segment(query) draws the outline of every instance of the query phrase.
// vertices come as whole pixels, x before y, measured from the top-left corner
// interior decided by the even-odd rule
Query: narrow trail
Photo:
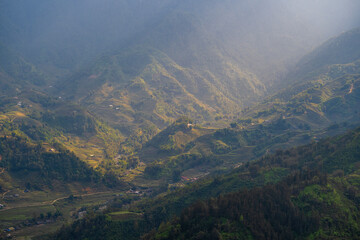
[[[94,195],[109,193],[113,193],[110,191],[106,192],[102,192],[90,193],[86,194],[74,195],[74,197],[84,197]],[[68,198],[68,196],[64,197],[58,198],[50,202],[50,204],[51,205],[55,204],[57,201],[62,200]],[[49,203],[49,202],[42,202],[45,204]]]
[[[69,196],[65,197],[58,198],[52,201],[50,204],[51,205],[55,204],[57,201],[62,200],[68,198],[68,197]],[[45,204],[48,202],[43,203]]]
[[[5,195],[9,192],[11,191],[9,190],[7,190],[4,194],[3,192],[2,199],[4,199]]]
[[[351,86],[349,90],[348,94],[351,94],[354,88],[354,85],[352,83]]]

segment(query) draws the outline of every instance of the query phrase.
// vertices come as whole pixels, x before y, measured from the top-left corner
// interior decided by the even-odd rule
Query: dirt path
[[[9,192],[11,191],[9,190],[8,190],[4,193],[3,193],[2,197],[4,200],[5,195]]]
[[[107,192],[100,192],[85,194],[81,194],[77,196],[75,194],[74,197],[84,197],[94,195],[109,193],[113,193],[109,191]],[[70,196],[68,196],[64,197],[58,198],[50,202],[50,205],[52,205],[56,203],[57,201],[65,199],[69,197]],[[44,204],[45,204],[49,202],[44,202]]]
[[[58,198],[52,201],[50,204],[51,205],[55,204],[57,201],[62,200],[68,198],[68,197],[69,196],[65,197]],[[48,202],[43,203],[45,204]]]
[[[351,94],[353,90],[354,86],[352,83],[349,91],[348,94]]]

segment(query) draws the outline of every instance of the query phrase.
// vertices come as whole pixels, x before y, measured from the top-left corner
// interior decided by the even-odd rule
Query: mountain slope
[[[351,30],[329,40],[301,59],[297,65],[295,71],[289,76],[293,78],[298,81],[306,81],[306,77],[308,79],[312,76],[320,75],[322,73],[328,71],[327,68],[331,68],[332,65],[340,64],[343,65],[350,64],[360,59],[360,45],[359,41],[360,37],[360,27],[355,29]]]
[[[199,121],[211,121],[217,116],[232,115],[245,105],[250,104],[264,93],[265,87],[253,74],[243,69],[216,45],[208,36],[204,28],[196,17],[178,13],[174,13],[160,23],[150,34],[135,42],[135,46],[130,47],[118,54],[102,58],[90,68],[76,74],[64,82],[59,82],[57,86],[63,95],[79,101],[96,113],[103,116],[113,125],[123,130],[129,129],[135,129],[145,122],[149,122],[161,129],[183,114]]]
[[[281,116],[294,123],[305,124],[317,128],[341,122],[358,122],[359,107],[360,65],[360,55],[359,51],[360,29],[355,29],[330,40],[311,53],[300,62],[297,69],[287,77],[289,86],[278,92],[244,114],[244,118],[249,117],[270,121]]]
[[[61,1],[51,2],[40,0],[35,5],[25,0],[14,1],[8,0],[3,0],[0,9],[0,41],[19,51],[44,71],[51,74],[54,78],[63,77],[70,71],[87,64],[99,55],[126,47],[132,42],[145,38],[145,32],[150,32],[172,12],[188,13],[199,17],[211,34],[211,39],[218,39],[222,48],[233,56],[237,62],[242,64],[242,68],[254,73],[263,81],[273,80],[279,73],[284,71],[289,64],[295,61],[315,45],[331,36],[356,26],[358,18],[356,10],[360,8],[357,0],[346,0],[346,3],[330,2],[322,0],[315,3],[309,0],[301,2],[294,2],[274,0],[238,1],[234,0],[216,1],[197,1],[155,0],[150,3],[142,0],[109,0],[105,3],[101,3],[95,0],[78,0],[75,5],[72,1]],[[171,36],[164,32],[159,38],[160,43],[164,39],[172,40]],[[171,30],[176,32],[176,28]]]
[[[71,97],[85,106],[91,105],[91,110],[105,117],[110,124],[118,128],[126,135],[136,134],[137,127],[150,132],[155,128],[162,129],[181,115],[185,114],[199,121],[209,121],[237,114],[239,109],[253,103],[267,91],[263,84],[270,82],[276,75],[285,70],[287,63],[295,60],[313,43],[328,33],[317,31],[307,27],[305,20],[293,16],[290,10],[295,6],[284,1],[238,1],[228,0],[223,2],[211,1],[168,1],[160,0],[150,3],[142,1],[110,1],[102,5],[95,1],[80,1],[70,7],[67,1],[50,3],[41,0],[36,8],[31,3],[4,1],[3,8],[1,30],[9,36],[1,40],[34,62],[38,68],[51,75],[51,79],[58,79],[56,95],[60,92],[63,96]],[[144,91],[135,91],[131,89],[132,81],[143,84],[140,79],[145,81]],[[115,106],[115,113],[109,109],[110,105]],[[15,25],[13,32],[9,25]],[[66,16],[62,16],[62,12],[67,12]],[[108,56],[99,59],[99,55]],[[119,52],[114,54],[115,48]],[[149,134],[145,139],[153,136]]]
[[[59,143],[75,153],[80,159],[87,162],[94,167],[98,166],[101,162],[113,157],[117,154],[122,137],[117,131],[109,127],[83,108],[77,105],[66,102],[58,98],[53,98],[43,93],[31,90],[23,91],[19,90],[13,97],[3,96],[0,99],[1,104],[0,113],[1,133],[9,135],[14,134],[25,138],[31,143],[43,142],[48,144]]]
[[[180,214],[179,210],[198,199],[203,199],[238,190],[245,187],[251,188],[277,182],[290,173],[297,170],[318,169],[331,173],[342,171],[346,174],[350,174],[358,170],[359,138],[359,128],[340,136],[334,137],[310,144],[285,150],[277,150],[276,153],[267,155],[257,160],[243,165],[236,169],[231,173],[212,178],[208,178],[175,191],[164,196],[160,196],[148,202],[138,205],[141,209],[152,212],[155,222],[155,219],[174,214]],[[164,207],[167,211],[160,212],[158,211]]]
[[[39,145],[33,145],[20,137],[16,136],[14,137],[5,135],[1,137],[0,155],[1,157],[1,167],[10,173],[21,175],[21,173],[27,175],[22,178],[24,182],[27,177],[31,176],[31,172],[38,172],[44,180],[43,185],[46,181],[57,180],[61,180],[65,182],[80,181],[99,182],[101,176],[83,162],[78,159],[75,155],[70,153],[58,144],[54,144],[54,149],[47,149],[43,146]],[[1,188],[4,190],[5,186]],[[32,184],[36,184],[34,181]]]
[[[272,232],[281,238],[287,239],[291,236],[302,236],[310,239],[318,237],[347,237],[356,236],[360,227],[355,219],[360,215],[357,207],[360,190],[358,186],[359,176],[359,138],[360,130],[359,128],[340,136],[334,137],[315,143],[291,149],[280,151],[238,168],[231,173],[213,178],[208,178],[172,192],[154,198],[141,201],[130,208],[130,213],[144,212],[143,218],[130,221],[115,220],[101,216],[84,220],[74,223],[72,227],[59,231],[57,239],[82,237],[95,238],[100,234],[108,239],[128,233],[129,239],[138,239],[142,233],[150,230],[154,227],[159,227],[158,231],[152,231],[147,237],[151,239],[190,239],[203,230],[201,239],[207,239],[208,234],[212,234],[214,227],[226,239],[232,236],[243,237],[249,236],[258,237]],[[165,219],[170,220],[174,215],[182,216],[164,224]],[[93,232],[94,224],[100,233]],[[139,232],[137,226],[141,226],[143,232]],[[267,185],[261,189],[253,187]],[[248,187],[253,190],[240,190]],[[221,195],[229,192],[236,192],[226,195]],[[336,220],[339,225],[331,223]],[[113,230],[107,232],[108,227]],[[331,207],[332,211],[327,211]]]
[[[31,63],[27,61],[22,57],[11,49],[4,45],[0,43],[0,70],[2,73],[1,79],[5,77],[5,74],[14,80],[8,82],[13,82],[14,85],[16,83],[22,87],[38,86],[38,87],[46,85],[47,80],[46,76],[36,67]]]
[[[123,146],[123,154],[135,152],[135,156],[144,164],[141,171],[143,174],[134,179],[135,184],[149,183],[161,181],[170,182],[176,186],[181,176],[190,179],[196,178],[219,171],[226,171],[269,153],[273,153],[278,149],[283,149],[308,143],[313,140],[342,133],[348,129],[358,126],[359,122],[360,104],[360,69],[359,60],[345,64],[335,64],[319,70],[315,76],[286,88],[257,105],[246,109],[241,113],[242,117],[226,128],[220,129],[214,129],[204,126],[191,119],[181,118],[151,138],[143,136],[149,133],[140,131],[128,139]],[[353,40],[358,38],[356,31],[350,31]],[[339,44],[338,53],[347,44]],[[148,128],[153,129],[149,134],[155,134],[154,128]],[[342,42],[343,36],[340,36],[338,42]],[[343,55],[348,55],[345,50]],[[149,109],[147,104],[145,109]]]

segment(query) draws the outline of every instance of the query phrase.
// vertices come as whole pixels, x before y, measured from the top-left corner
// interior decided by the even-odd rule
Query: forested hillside
[[[275,0],[108,0],[104,1],[92,0],[0,0],[0,238],[35,239],[301,239],[356,238],[359,234],[359,189],[360,61],[360,2],[356,0],[309,0],[297,1]]]
[[[170,222],[161,224],[158,230],[147,235],[142,239],[291,239],[338,238],[353,239],[360,235],[360,227],[357,221],[360,213],[358,207],[360,188],[352,186],[351,181],[359,179],[359,175],[351,178],[328,177],[317,172],[301,172],[290,176],[277,184],[225,195],[206,201],[199,201],[183,211],[180,217],[174,219]],[[333,211],[328,211],[329,207]]]
[[[72,227],[63,230],[58,233],[58,239],[62,239],[66,236],[70,239],[82,238],[96,239],[96,234],[92,231],[90,226],[96,225],[98,229],[104,229],[98,234],[104,234],[108,239],[126,233],[133,233],[129,239],[138,239],[140,235],[154,227],[159,227],[158,231],[148,234],[145,239],[189,239],[199,237],[206,240],[210,235],[225,239],[261,237],[268,239],[276,236],[281,239],[293,238],[340,237],[358,236],[359,227],[356,220],[359,214],[358,205],[359,191],[357,183],[359,179],[359,139],[360,129],[356,129],[342,136],[334,137],[312,144],[281,151],[240,167],[230,174],[207,179],[190,185],[182,189],[151,199],[144,200],[130,208],[130,213],[136,214],[143,213],[143,217],[125,221],[107,219],[104,215],[74,223]],[[330,207],[335,210],[330,212],[326,211]],[[177,214],[178,218],[170,219]],[[243,201],[235,201],[239,197]],[[190,208],[185,208],[195,202]],[[238,191],[238,193],[224,194]],[[340,224],[331,224],[336,221]],[[165,220],[171,221],[165,224]],[[249,190],[240,190],[245,188]]]
[[[23,139],[17,136],[5,136],[7,135],[1,137],[0,144],[1,167],[11,173],[17,173],[21,172],[29,175],[33,172],[39,174],[44,179],[44,183],[53,180],[60,180],[68,182],[75,181],[91,182],[96,183],[100,181],[101,176],[80,160],[72,153],[65,149],[60,145],[56,144],[50,149],[45,149],[40,145],[36,145],[32,146]]]

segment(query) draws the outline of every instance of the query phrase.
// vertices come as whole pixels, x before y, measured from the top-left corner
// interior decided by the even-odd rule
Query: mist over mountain
[[[138,0],[132,1],[128,0],[118,1],[113,0],[99,1],[95,0],[67,1],[48,1],[42,0],[34,2],[25,0],[13,1],[1,1],[0,23],[2,35],[0,41],[14,49],[44,68],[49,71],[54,69],[71,70],[106,52],[110,53],[135,42],[141,41],[161,23],[176,12],[189,13],[189,19],[194,18],[199,19],[211,36],[218,44],[222,48],[244,66],[259,75],[262,80],[271,79],[289,63],[294,61],[311,48],[330,37],[358,25],[360,19],[356,13],[360,4],[356,1],[303,1],[299,2],[289,1],[266,1],[262,0],[250,1],[236,1],[232,0],[220,1],[186,1],[166,0],[146,1]],[[184,28],[165,29],[155,40],[159,44],[165,41],[171,45],[171,39],[165,37],[173,36],[174,32],[183,35],[187,34]],[[196,39],[192,39],[195,45]]]
[[[319,74],[322,71],[326,71],[326,67],[327,68],[332,65],[339,64],[347,65],[360,59],[360,28],[356,28],[342,34],[339,36],[330,39],[321,45],[313,51],[303,57],[297,64],[295,69],[292,73],[288,78],[296,79],[300,81],[312,74],[313,75]]]
[[[244,109],[257,103],[270,93],[277,92],[277,97],[289,94],[291,98],[281,98],[285,107],[291,100],[296,102],[290,106],[296,114],[302,111],[309,126],[317,126],[337,120],[354,119],[356,106],[358,53],[358,29],[325,42],[331,37],[358,26],[360,3],[353,0],[309,1],[262,0],[224,1],[209,0],[189,1],[163,0],[145,1],[141,0],[103,1],[90,0],[70,1],[11,1],[5,0],[0,2],[0,64],[2,89],[5,99],[14,95],[17,100],[23,90],[30,89],[46,92],[56,98],[75,102],[100,118],[139,146],[145,143],[180,117],[186,115],[198,123],[219,127],[237,120],[241,115],[262,120],[261,115],[269,114],[269,120],[280,117],[282,111],[289,115],[288,108],[271,115],[269,110],[274,104],[274,98],[244,114]],[[311,76],[321,78],[321,83],[326,82],[322,98],[318,99],[304,86],[310,92],[305,94],[291,84],[315,80]],[[346,106],[346,114],[328,106],[335,99]],[[310,95],[315,103],[307,105],[299,100]],[[314,113],[320,121],[315,121],[309,112]],[[346,83],[346,90],[338,88],[342,83]],[[310,53],[308,52],[324,42],[321,47]],[[325,82],[323,75],[334,81]],[[342,69],[334,75],[333,69]],[[278,92],[282,86],[290,87]],[[323,116],[326,108],[329,115]],[[69,126],[61,122],[60,126]]]
[[[71,69],[87,59],[101,54],[112,47],[120,46],[122,42],[127,40],[137,32],[143,30],[149,19],[155,18],[160,10],[161,13],[161,1],[153,1],[149,2],[137,1],[94,1],[37,1],[36,3],[29,1],[3,1],[2,11],[1,15],[3,19],[2,32],[6,32],[6,39],[3,40],[30,57],[34,57],[37,62],[43,64],[49,61],[54,65],[62,69]]]
[[[252,104],[267,94],[267,88],[284,76],[292,65],[309,50],[328,38],[358,25],[358,17],[355,13],[360,4],[353,1],[303,1],[299,3],[284,1],[177,1],[107,1],[50,2],[42,1],[32,4],[27,1],[21,2],[4,2],[2,18],[4,23],[2,31],[7,33],[7,37],[2,41],[47,74],[49,83],[55,85],[55,89],[52,93],[80,102],[83,106],[90,106],[95,113],[105,116],[114,127],[125,129],[149,128],[152,124],[161,129],[179,116],[184,115],[203,121],[235,115],[243,108]],[[135,93],[133,89],[128,88],[140,79],[144,89]],[[114,105],[119,111],[114,113],[104,107]],[[144,100],[151,104],[143,105]]]
[[[23,239],[135,239],[184,239],[290,239],[297,237],[306,239],[351,238],[359,236],[360,168],[359,156],[360,66],[360,1],[356,0],[117,0],[0,0],[0,230],[0,239],[18,238]]]

